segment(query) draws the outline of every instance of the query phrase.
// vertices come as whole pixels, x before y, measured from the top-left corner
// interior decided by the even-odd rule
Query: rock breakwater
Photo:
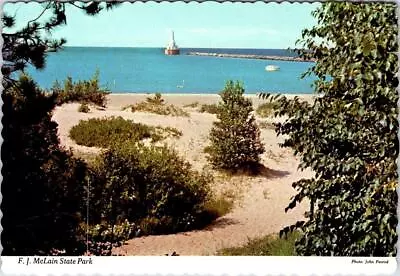
[[[216,53],[205,52],[188,52],[187,55],[198,56],[209,56],[214,57],[235,58],[255,59],[270,60],[288,61],[303,62],[315,62],[315,60],[314,59],[308,60],[298,57],[282,56],[277,56],[259,55],[239,54]]]

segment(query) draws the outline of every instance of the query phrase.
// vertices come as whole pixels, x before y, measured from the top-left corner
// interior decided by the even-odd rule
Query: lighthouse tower
[[[171,31],[171,39],[166,49],[165,50],[165,54],[168,55],[179,55],[180,51],[178,47],[175,42],[174,35],[174,31]]]

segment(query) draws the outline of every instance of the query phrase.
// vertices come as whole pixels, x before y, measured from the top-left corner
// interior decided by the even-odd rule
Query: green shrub
[[[259,168],[260,154],[264,153],[264,147],[260,140],[260,131],[255,122],[255,118],[251,113],[253,109],[251,101],[243,97],[244,90],[239,83],[234,84],[232,81],[228,81],[223,91],[220,95],[222,100],[219,104],[218,109],[219,111],[217,115],[218,121],[214,122],[210,134],[211,145],[206,150],[209,154],[208,159],[214,167],[235,172],[241,170],[255,170]]]
[[[138,123],[134,123],[130,120],[126,120],[121,117],[113,117],[109,118],[93,118],[85,121],[81,120],[78,125],[71,128],[70,133],[70,137],[79,145],[83,145],[91,147],[108,147],[111,143],[125,141],[131,141],[135,142],[147,138],[151,138],[152,132],[152,128],[148,126]]]
[[[217,255],[232,256],[296,256],[295,246],[295,242],[300,236],[300,232],[293,232],[287,236],[280,238],[276,235],[268,235],[264,237],[255,239],[249,240],[247,244],[243,246],[227,248],[222,249],[218,251]]]
[[[136,142],[148,138],[155,142],[162,140],[168,137],[179,137],[183,133],[175,128],[169,127],[164,128],[159,126],[155,127],[133,122],[133,121],[123,119],[122,117],[111,117],[109,118],[93,118],[85,121],[81,120],[78,125],[71,128],[70,132],[70,136],[77,144],[92,147],[108,147],[112,144],[125,141]]]
[[[81,104],[78,109],[78,112],[87,113],[91,110],[90,109],[87,103],[81,103]]]
[[[275,108],[275,104],[272,102],[267,102],[262,104],[261,104],[257,107],[256,112],[256,114],[263,118],[267,117],[272,116]]]
[[[88,80],[79,81],[74,83],[71,77],[69,77],[64,81],[64,85],[62,88],[59,82],[56,82],[50,90],[57,96],[57,104],[60,105],[71,102],[77,102],[98,105],[96,106],[106,107],[107,101],[107,96],[110,92],[106,90],[99,87],[99,73],[97,70],[92,79]]]
[[[26,76],[22,76],[13,88],[9,88],[3,91],[2,95],[3,101],[2,135],[4,139],[1,152],[2,162],[2,200],[1,204],[2,218],[2,231],[1,240],[3,248],[2,255],[50,255],[54,254],[81,255],[84,251],[84,236],[77,230],[82,220],[82,210],[86,210],[86,201],[83,197],[83,187],[86,182],[87,169],[85,163],[73,157],[71,152],[67,151],[60,146],[57,134],[57,124],[51,120],[51,113],[56,104],[54,95],[49,95],[40,90],[34,82]]]
[[[219,110],[219,106],[216,104],[204,104],[200,107],[199,111],[203,113],[206,112],[212,114],[218,114]]]
[[[128,220],[124,220],[124,221],[117,224],[111,225],[108,223],[104,223],[87,226],[85,223],[82,227],[82,229],[87,236],[88,237],[87,248],[91,255],[102,256],[112,256],[112,249],[115,247],[121,246],[124,242],[136,236],[137,230],[139,229],[134,223],[130,223]]]
[[[166,147],[145,146],[140,143],[121,143],[115,145],[100,156],[94,170],[94,176],[91,184],[90,215],[90,220],[99,223],[104,220],[112,224],[117,224],[125,220],[132,222],[139,226],[139,234],[155,234],[172,233],[201,227],[210,222],[210,218],[205,209],[205,204],[211,196],[209,185],[212,180],[211,176],[193,171],[190,164],[179,157],[176,152]]]
[[[160,93],[156,93],[154,97],[149,97],[145,99],[147,100],[133,105],[129,105],[123,108],[123,110],[130,107],[132,112],[140,111],[143,112],[148,112],[157,114],[161,115],[180,116],[188,117],[189,113],[182,109],[173,105],[168,105],[164,103],[164,99],[161,98],[161,94]]]
[[[279,116],[287,116],[287,120],[276,126],[277,133],[285,136],[283,146],[292,148],[300,157],[300,168],[312,170],[315,174],[312,178],[300,180],[292,184],[297,192],[288,205],[286,211],[296,207],[298,203],[307,200],[310,204],[309,210],[305,214],[305,219],[283,229],[282,233],[298,228],[305,234],[296,243],[296,250],[300,255],[335,256],[377,256],[385,257],[396,256],[396,247],[398,236],[396,229],[398,222],[397,210],[398,196],[396,189],[398,183],[399,121],[398,90],[398,31],[397,6],[393,3],[369,3],[325,2],[313,14],[318,20],[317,25],[302,32],[301,46],[300,57],[316,59],[316,64],[304,75],[313,74],[318,77],[314,86],[317,98],[310,102],[282,97],[276,100],[279,104]],[[357,28],[356,30],[343,22],[352,22]]]

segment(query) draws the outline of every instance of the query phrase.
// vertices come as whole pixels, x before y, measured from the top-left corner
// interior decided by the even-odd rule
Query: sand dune
[[[297,171],[298,160],[289,149],[280,148],[278,144],[283,138],[277,136],[272,128],[261,129],[261,136],[266,150],[262,157],[262,163],[267,168],[262,176],[254,177],[240,176],[220,178],[213,188],[216,193],[229,191],[238,194],[234,209],[228,214],[218,219],[206,229],[170,235],[162,235],[141,237],[130,240],[123,246],[114,250],[119,253],[129,255],[163,255],[175,251],[181,255],[213,255],[219,248],[241,245],[246,243],[248,239],[279,232],[283,227],[291,224],[302,218],[307,208],[307,202],[303,203],[294,210],[285,213],[284,209],[296,191],[290,186],[294,181],[312,176],[312,171]],[[158,125],[175,127],[184,133],[180,138],[170,138],[164,141],[178,151],[180,155],[192,164],[194,168],[200,170],[208,166],[203,150],[208,144],[208,134],[216,117],[212,114],[198,112],[193,108],[186,108],[190,113],[190,117],[175,117],[139,112],[133,113],[129,110],[121,111],[121,107],[144,100],[149,95],[143,94],[111,94],[109,98],[108,107],[104,110],[98,110],[92,107],[90,113],[81,113],[77,112],[79,104],[67,104],[56,108],[53,118],[59,125],[59,136],[62,144],[78,152],[91,153],[99,152],[100,149],[78,146],[68,136],[69,130],[81,120],[96,117],[120,116],[138,122],[156,126]],[[167,103],[182,106],[195,102],[204,103],[216,103],[220,97],[216,95],[171,95],[162,95]],[[255,106],[263,102],[255,96],[250,96]],[[308,95],[300,95],[304,100],[311,100],[312,96]],[[272,121],[277,120],[272,118],[266,119],[256,118],[260,121]]]

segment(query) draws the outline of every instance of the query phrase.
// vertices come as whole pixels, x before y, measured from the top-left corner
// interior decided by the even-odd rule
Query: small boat
[[[276,71],[280,70],[279,66],[273,65],[269,65],[265,67],[265,70],[268,71]]]

